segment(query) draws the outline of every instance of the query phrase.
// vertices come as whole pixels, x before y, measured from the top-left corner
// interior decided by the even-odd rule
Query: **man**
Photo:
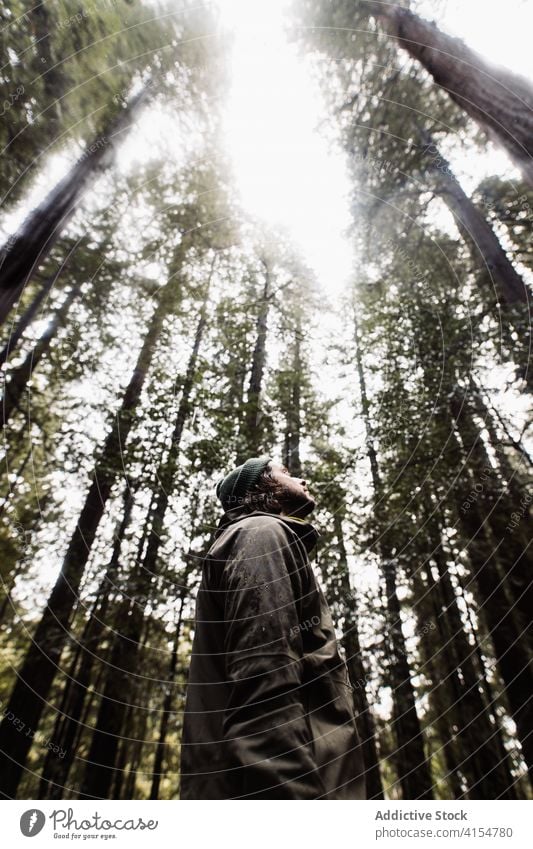
[[[183,726],[181,769],[181,799],[365,799],[363,763],[353,713],[353,700],[344,662],[339,655],[330,612],[307,557],[319,535],[305,519],[316,505],[303,479],[292,477],[286,468],[264,456],[248,460],[220,481],[216,490],[225,512],[216,531],[216,538],[206,557],[196,605],[195,629]]]

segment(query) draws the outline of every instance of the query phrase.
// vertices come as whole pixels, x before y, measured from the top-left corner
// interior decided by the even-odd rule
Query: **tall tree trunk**
[[[505,576],[505,590],[517,621],[521,620],[524,641],[530,640],[530,646],[533,652],[530,626],[533,607],[533,560],[531,556],[531,527],[528,508],[516,524],[512,527],[514,508],[520,508],[520,503],[514,503],[506,491],[506,484],[497,477],[497,472],[492,467],[482,436],[472,414],[469,397],[461,390],[457,390],[449,399],[452,415],[466,455],[468,467],[471,472],[472,493],[485,524],[484,533],[490,535],[494,550],[498,552],[498,560]]]
[[[301,407],[301,375],[302,371],[301,350],[301,324],[298,319],[294,331],[292,362],[292,366],[289,378],[289,391],[288,406],[285,418],[284,449],[284,464],[293,476],[300,477],[302,473],[300,457]]]
[[[98,176],[111,166],[114,160],[117,146],[129,129],[146,97],[149,90],[145,87],[111,123],[107,133],[100,136],[89,145],[84,153],[38,207],[31,211],[15,235],[8,240],[0,252],[0,325],[4,322],[9,312],[43,260],[49,253],[82,200],[84,193],[92,187]]]
[[[172,492],[183,430],[191,411],[191,394],[195,377],[200,346],[207,320],[208,284],[182,388],[182,394],[175,422],[170,449],[167,458],[160,465],[157,475],[159,487],[153,510],[153,518],[142,563],[133,572],[128,581],[128,592],[122,606],[110,661],[112,672],[108,675],[91,744],[81,795],[89,797],[99,795],[105,799],[108,795],[117,753],[118,742],[123,726],[124,714],[132,684],[132,676],[137,663],[139,643],[143,625],[145,608],[151,589],[154,576],[158,574],[157,562],[166,512]]]
[[[340,590],[343,601],[344,622],[342,642],[345,652],[350,681],[353,689],[355,707],[358,715],[357,724],[360,733],[365,771],[366,793],[368,799],[383,799],[384,795],[379,766],[374,718],[369,705],[366,688],[368,677],[364,666],[360,643],[357,620],[358,616],[356,597],[350,586],[348,563],[341,517],[335,512],[334,525],[340,561]]]
[[[497,697],[500,697],[500,693],[495,693],[493,684],[489,680],[487,660],[481,649],[480,641],[478,635],[478,628],[474,622],[471,608],[460,575],[456,572],[455,577],[458,593],[465,609],[470,628],[471,637],[474,642],[475,655],[477,660],[477,667],[479,671],[479,684],[485,694],[488,705],[488,711],[492,718],[492,723],[497,732],[495,739],[499,754],[500,761],[506,765],[506,769],[512,774],[513,770],[512,760],[506,746],[498,708]],[[522,782],[515,781],[514,787],[517,798],[526,798],[526,793],[522,792]],[[505,703],[504,707],[507,708],[507,701],[503,692],[503,698],[498,699],[501,704]],[[501,679],[497,678],[497,686],[500,686]],[[483,615],[480,623],[484,621]]]
[[[443,685],[446,691],[449,734],[453,733],[458,745],[460,756],[459,766],[468,783],[468,799],[478,799],[517,798],[510,769],[507,760],[500,750],[498,737],[499,725],[492,722],[491,704],[480,693],[480,671],[477,667],[475,650],[466,637],[455,594],[439,539],[434,536],[431,543],[433,549],[431,559],[436,565],[439,577],[438,583],[434,582],[429,564],[425,570],[430,593],[433,600],[439,636],[438,646],[432,646],[435,651],[435,662],[439,669],[435,686]]]
[[[525,495],[525,487],[522,486],[519,475],[519,470],[512,465],[497,432],[493,412],[484,400],[480,388],[471,376],[469,381],[474,411],[482,422],[488,433],[490,444],[496,456],[501,475],[514,506],[519,505],[521,500]],[[524,456],[520,453],[521,459],[527,464],[529,455]]]
[[[123,796],[123,790],[126,773],[126,769],[130,752],[130,741],[125,738],[121,738],[118,755],[116,762],[116,768],[110,795],[110,798],[115,799],[127,798],[127,796]],[[132,723],[133,709],[132,705],[128,705],[125,715],[124,721],[125,727],[130,727]]]
[[[451,170],[449,162],[444,158],[431,141],[425,150],[432,155],[436,152],[437,159],[433,158],[429,167],[436,183],[436,191],[443,200],[454,217],[458,228],[469,247],[476,265],[488,273],[488,283],[492,285],[496,292],[491,293],[492,297],[508,304],[518,303],[527,304],[530,299],[526,285],[505,252],[491,226],[463,189]]]
[[[94,468],[90,486],[75,529],[71,538],[58,579],[52,591],[21,668],[8,704],[8,711],[21,720],[26,728],[36,730],[59,666],[62,651],[69,637],[71,617],[80,584],[97,530],[113,487],[122,471],[123,461],[122,455],[133,421],[145,380],[168,309],[168,293],[164,290],[155,309],[134,370],[111,429],[105,441],[102,453]],[[0,726],[0,792],[9,798],[14,797],[24,769],[25,761],[32,740],[25,734],[13,734],[13,724],[5,717]]]
[[[25,14],[29,20],[36,53],[32,66],[41,78],[43,83],[46,106],[46,121],[49,127],[46,132],[53,139],[58,134],[61,123],[61,101],[66,91],[67,81],[67,76],[64,72],[62,62],[58,62],[52,52],[52,34],[56,24],[49,12],[52,5],[49,0],[43,1],[36,5],[29,4],[28,10]]]
[[[37,311],[44,300],[50,293],[56,281],[65,268],[63,263],[60,268],[53,274],[48,276],[27,307],[17,322],[15,327],[9,333],[9,337],[0,354],[0,366],[2,366],[13,354],[18,344],[24,333],[36,315]]]
[[[463,798],[467,782],[461,769],[461,754],[459,741],[456,734],[455,715],[451,716],[459,692],[459,678],[451,657],[451,648],[449,634],[443,621],[442,602],[429,565],[426,560],[425,569],[416,564],[413,577],[417,576],[415,583],[422,590],[418,593],[417,616],[420,639],[419,651],[421,656],[422,668],[431,681],[431,687],[428,694],[430,706],[431,727],[436,727],[441,752],[448,772],[444,777],[445,783],[452,793],[452,798],[456,799]],[[439,642],[436,646],[430,639],[424,639],[422,635],[431,633],[430,624],[438,629]]]
[[[505,149],[529,185],[533,187],[533,88],[528,80],[501,67],[492,65],[471,49],[461,40],[443,33],[434,24],[422,19],[404,7],[370,0],[363,0],[361,5],[383,23],[389,35],[430,73],[437,84],[442,87],[457,104],[486,131],[493,140]]]
[[[502,417],[498,410],[494,408],[489,401],[484,401],[481,389],[474,380],[470,378],[470,385],[474,398],[475,403],[483,421],[488,421],[487,428],[491,434],[491,439],[493,447],[498,455],[500,465],[502,465],[502,457],[505,453],[505,447],[512,448],[523,463],[533,469],[533,459],[525,448],[521,440],[514,437],[509,430],[508,424]],[[503,443],[498,437],[495,437],[495,426],[491,418],[497,419],[499,425],[505,435],[507,442]],[[512,469],[512,474],[508,475],[508,480],[511,480],[516,473]],[[512,468],[508,464],[505,468]]]
[[[446,683],[441,681],[441,673],[432,654],[425,656],[422,648],[422,657],[425,670],[426,668],[433,683],[430,695],[430,702],[434,716],[430,715],[431,727],[435,726],[438,736],[438,741],[446,772],[444,779],[446,787],[451,791],[451,798],[456,799],[464,798],[464,779],[460,769],[461,759],[456,740],[450,728],[450,722],[446,713],[449,708],[449,699]],[[435,788],[439,788],[439,778],[437,777]]]
[[[118,772],[117,757],[121,741],[124,746],[127,740],[128,756],[133,769],[137,770],[144,739],[131,739],[131,725],[135,725],[135,714],[141,713],[140,726],[145,730],[149,709],[143,708],[139,711],[135,699],[139,691],[139,667],[142,649],[146,647],[151,629],[151,620],[144,617],[146,595],[128,598],[128,593],[145,592],[145,587],[140,580],[135,585],[129,584],[116,623],[117,634],[113,641],[95,728],[92,737],[84,775],[78,798],[110,798],[111,787],[116,781]],[[131,791],[127,785],[126,798],[132,798]],[[113,756],[107,756],[106,745],[110,748]],[[126,729],[125,722],[128,715],[130,724]],[[106,762],[95,761],[95,757]],[[94,779],[101,776],[101,782]],[[137,680],[132,681],[133,674]]]
[[[396,574],[397,565],[385,533],[373,544],[379,556],[386,590],[389,645],[389,669],[394,715],[393,729],[397,745],[394,754],[395,765],[400,782],[403,798],[408,800],[433,798],[431,775],[424,749],[424,742],[419,718],[416,709],[416,701],[401,622],[400,605],[397,591]],[[357,318],[354,317],[355,350],[363,417],[366,431],[366,444],[374,491],[374,513],[378,516],[383,491],[371,425],[369,404],[360,346]]]
[[[167,734],[172,705],[175,698],[174,687],[178,662],[178,649],[181,636],[182,617],[187,587],[182,584],[178,620],[176,624],[166,684],[166,690],[160,724],[157,745],[155,753],[152,781],[150,793],[150,799],[158,800],[161,780],[164,774],[163,769],[164,764]]]
[[[21,480],[22,476],[27,465],[33,454],[33,445],[31,444],[16,472],[12,473],[13,477],[8,485],[8,490],[2,497],[2,502],[0,506],[0,517],[5,512],[10,500],[13,495],[17,482]],[[10,473],[9,460],[7,451],[2,459],[2,466],[0,466],[0,478]],[[21,572],[21,567],[17,567],[17,572]],[[0,614],[0,622],[2,619],[3,614]]]
[[[511,715],[515,723],[525,762],[528,768],[530,780],[533,787],[533,671],[531,667],[531,654],[527,647],[524,631],[506,591],[506,576],[499,559],[500,553],[492,538],[487,535],[486,519],[474,501],[467,511],[463,507],[475,481],[470,477],[459,482],[457,494],[457,513],[465,548],[473,570],[473,579],[476,583],[480,614],[484,619],[493,644],[497,665],[506,690],[506,695]],[[450,438],[460,456],[463,448],[451,429]]]
[[[517,734],[530,777],[530,782],[533,787],[533,678],[530,655],[523,645],[524,639],[523,631],[517,626],[507,601],[502,595],[500,576],[495,567],[492,545],[483,538],[483,520],[474,506],[466,516],[460,515],[460,521],[463,526],[466,539],[466,549],[472,565],[480,602],[480,614],[484,617],[493,645],[499,671],[504,682],[509,709],[517,729]]]
[[[529,320],[529,302],[532,294],[508,257],[491,225],[464,191],[451,170],[449,163],[439,152],[428,135],[422,132],[427,153],[433,156],[429,171],[433,174],[437,193],[443,200],[454,217],[457,226],[471,253],[473,261],[480,271],[479,280],[486,299],[490,305],[500,304],[496,317],[501,326],[501,341],[517,365],[519,375],[524,378],[529,391],[533,391],[533,369],[530,362],[531,338],[531,328]]]
[[[135,495],[128,483],[124,493],[124,510],[114,538],[112,555],[102,580],[89,618],[86,623],[65,682],[63,697],[58,710],[52,740],[67,753],[60,760],[52,750],[48,751],[42,771],[38,798],[50,798],[61,799],[65,783],[76,754],[75,740],[80,726],[80,721],[94,665],[100,659],[97,653],[101,639],[106,629],[105,619],[111,600],[111,589],[116,582],[119,566],[121,549],[125,533],[129,525]]]
[[[123,796],[124,799],[131,800],[135,798],[135,792],[137,777],[137,773],[141,763],[142,756],[144,745],[144,739],[148,718],[148,711],[144,710],[138,724],[137,731],[138,737],[130,746],[130,761]]]
[[[34,371],[41,360],[48,352],[52,341],[55,337],[58,330],[67,316],[73,303],[80,293],[81,284],[73,287],[35,344],[32,350],[28,352],[23,362],[12,371],[5,386],[2,401],[2,424],[6,426],[15,411],[24,412],[21,408],[22,399]]]
[[[268,324],[268,316],[272,297],[271,290],[270,270],[267,261],[263,259],[265,278],[263,292],[260,302],[256,325],[256,337],[252,360],[250,376],[244,415],[239,432],[239,448],[236,463],[239,464],[245,461],[249,456],[257,454],[261,448],[261,410],[260,401],[263,377],[266,361],[266,344]]]
[[[397,743],[394,755],[396,767],[404,799],[433,799],[433,790],[429,765],[426,758],[423,735],[416,707],[416,699],[401,621],[401,608],[397,588],[397,560],[393,557],[386,558],[384,551],[388,547],[385,540],[379,546],[382,572],[384,576],[387,601],[389,644],[389,672],[393,703],[393,727]]]

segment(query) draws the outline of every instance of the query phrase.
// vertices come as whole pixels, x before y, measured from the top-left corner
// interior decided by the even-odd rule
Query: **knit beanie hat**
[[[225,511],[239,504],[249,490],[252,489],[259,479],[266,466],[271,462],[271,458],[267,454],[256,458],[251,458],[230,472],[223,478],[218,483],[216,487],[216,494],[222,504]]]

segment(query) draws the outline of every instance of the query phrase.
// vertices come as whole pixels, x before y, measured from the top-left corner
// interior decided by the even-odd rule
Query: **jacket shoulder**
[[[225,550],[239,539],[242,543],[246,538],[255,542],[259,539],[287,539],[291,532],[277,515],[260,514],[244,516],[226,527],[219,536],[210,550],[209,554]]]
[[[262,514],[258,515],[250,515],[242,517],[241,519],[234,523],[233,527],[245,527],[248,529],[258,528],[273,529],[282,529],[284,525],[283,521],[275,514]]]
[[[227,530],[232,531],[243,540],[243,535],[249,535],[255,539],[267,538],[286,539],[292,536],[291,529],[275,514],[269,515],[264,514],[260,515],[252,515],[244,517],[230,526]]]

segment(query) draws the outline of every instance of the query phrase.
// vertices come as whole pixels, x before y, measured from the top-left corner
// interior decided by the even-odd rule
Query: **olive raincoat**
[[[262,512],[245,513],[241,506],[225,512],[205,561],[196,606],[196,621],[183,726],[181,758],[181,799],[365,799],[363,760],[354,720],[353,698],[344,662],[339,655],[331,615],[307,556],[319,537],[312,525],[301,520]]]

